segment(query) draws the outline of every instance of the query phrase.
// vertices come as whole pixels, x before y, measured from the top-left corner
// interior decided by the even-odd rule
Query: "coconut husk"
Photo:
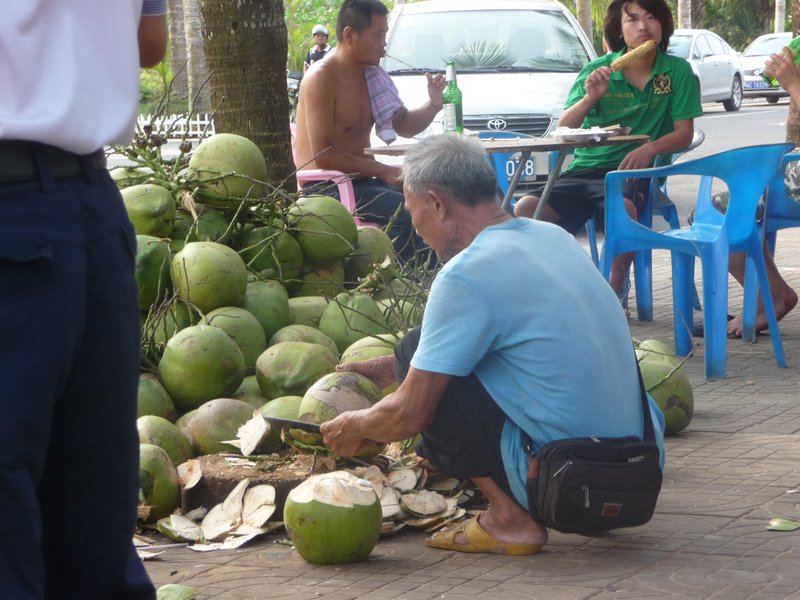
[[[249,527],[258,528],[262,528],[275,511],[276,490],[273,486],[266,484],[262,484],[253,487],[247,490],[243,497],[242,519],[243,523]]]
[[[208,513],[201,523],[204,539],[208,541],[218,541],[224,539],[242,523],[242,516],[243,498],[250,481],[249,479],[243,479],[234,489],[223,502],[213,507]]]
[[[411,468],[401,468],[397,469],[389,470],[386,476],[386,484],[391,486],[400,491],[407,491],[415,489],[418,477],[416,470]]]
[[[439,514],[447,510],[448,506],[446,499],[438,493],[426,490],[422,490],[401,495],[401,506],[410,513],[419,517],[426,517]]]
[[[382,510],[382,516],[384,520],[395,519],[401,511],[400,496],[399,492],[392,487],[385,487],[382,492],[380,498]]]
[[[256,410],[253,417],[241,426],[236,434],[239,441],[239,447],[243,456],[249,456],[259,447],[270,432],[270,426],[258,410]]]

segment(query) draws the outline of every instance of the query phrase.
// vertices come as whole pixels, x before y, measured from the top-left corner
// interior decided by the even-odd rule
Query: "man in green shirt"
[[[617,125],[630,128],[630,133],[649,135],[650,141],[642,145],[600,146],[576,149],[570,167],[554,184],[548,204],[540,213],[541,219],[559,224],[574,234],[603,207],[605,174],[610,171],[651,167],[655,155],[672,152],[690,145],[694,133],[693,119],[702,115],[700,95],[690,64],[683,59],[665,54],[674,28],[672,16],[666,0],[612,0],[604,19],[604,35],[611,52],[587,64],[574,82],[558,125],[571,128]],[[647,201],[648,182],[640,180],[628,180],[624,193],[626,210],[635,220]],[[633,255],[629,253],[615,257],[609,282],[619,297],[624,296],[628,271]],[[611,69],[612,61],[650,40],[656,41],[657,49],[641,56],[614,73]],[[514,215],[532,217],[538,203],[538,197],[524,196],[516,205]]]

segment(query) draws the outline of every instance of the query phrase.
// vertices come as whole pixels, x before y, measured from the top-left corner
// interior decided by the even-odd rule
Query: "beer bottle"
[[[457,85],[456,78],[455,65],[453,61],[448,61],[446,71],[446,81],[447,83],[442,95],[443,107],[443,128],[445,132],[463,133],[463,121],[462,94]]]
[[[793,38],[789,43],[788,46],[792,51],[794,56],[793,57],[795,64],[800,64],[800,36]],[[768,76],[762,69],[761,77],[771,86],[774,87],[778,87],[781,85],[776,78]]]

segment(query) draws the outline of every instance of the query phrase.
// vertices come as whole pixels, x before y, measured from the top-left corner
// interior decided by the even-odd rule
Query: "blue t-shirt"
[[[503,458],[511,489],[518,503],[527,508],[525,489],[527,461],[521,442],[522,430],[531,437],[535,451],[552,440],[585,436],[614,437],[644,434],[641,401],[631,336],[625,315],[615,294],[573,236],[554,224],[520,218],[484,229],[471,244],[443,267],[433,284],[425,310],[420,342],[410,364],[417,369],[463,377],[473,372],[508,417],[501,439]],[[656,433],[663,460],[663,416],[650,399]]]

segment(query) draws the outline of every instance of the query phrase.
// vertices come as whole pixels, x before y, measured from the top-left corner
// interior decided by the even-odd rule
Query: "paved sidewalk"
[[[703,378],[703,340],[697,340],[696,353],[685,365],[695,390],[695,417],[687,430],[667,440],[667,462],[663,488],[655,516],[646,526],[595,537],[551,533],[551,540],[540,554],[530,557],[474,555],[425,548],[423,534],[405,533],[381,540],[366,563],[333,567],[306,564],[290,547],[275,544],[275,534],[242,549],[201,554],[185,549],[170,549],[146,566],[156,585],[178,582],[195,587],[197,599],[326,598],[344,599],[367,598],[420,599],[476,597],[514,599],[765,598],[800,598],[800,532],[767,532],[768,519],[777,515],[800,521],[800,493],[788,494],[800,484],[800,315],[800,308],[782,320],[782,336],[790,368],[777,368],[769,337],[761,336],[757,344],[729,341],[727,379],[707,382]],[[670,266],[668,253],[654,253],[655,321],[646,324],[635,321],[635,305],[631,307],[631,332],[637,339],[658,338],[672,343]],[[800,290],[800,230],[779,232],[777,262],[786,280]],[[738,311],[742,300],[738,286],[731,280],[730,312]]]

